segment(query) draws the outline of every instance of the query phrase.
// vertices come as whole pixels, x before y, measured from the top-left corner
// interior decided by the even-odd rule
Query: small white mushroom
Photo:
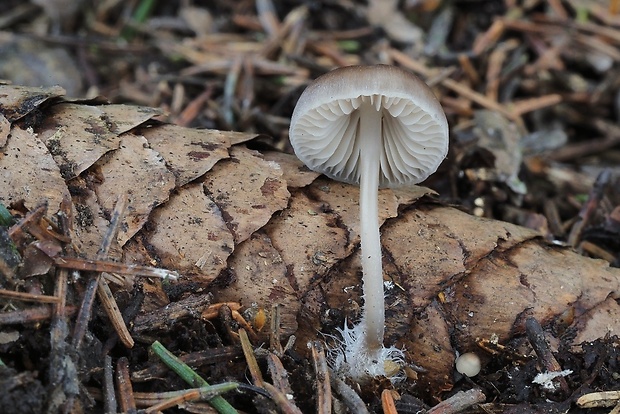
[[[310,168],[339,181],[360,185],[360,227],[364,300],[364,312],[359,328],[362,354],[358,357],[375,360],[383,347],[385,318],[381,252],[378,218],[378,188],[411,185],[421,182],[436,170],[448,152],[448,125],[441,106],[427,85],[411,73],[393,66],[377,65],[373,66],[354,66],[337,69],[318,78],[303,92],[293,112],[289,134],[291,143],[297,156]]]
[[[461,355],[456,358],[455,363],[456,371],[468,377],[473,377],[479,374],[481,367],[481,363],[480,359],[476,354],[472,352],[468,352]]]

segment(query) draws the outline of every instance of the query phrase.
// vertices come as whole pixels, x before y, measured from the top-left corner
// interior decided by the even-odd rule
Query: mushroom
[[[424,180],[436,170],[448,152],[448,124],[441,106],[428,86],[413,74],[394,66],[376,65],[343,67],[322,75],[307,87],[299,99],[292,115],[289,134],[291,144],[298,158],[311,169],[339,181],[360,185],[360,227],[364,309],[360,323],[345,335],[355,343],[346,345],[355,350],[362,366],[372,361],[381,373],[385,318],[382,266],[378,211],[378,187],[397,187],[416,184]]]
[[[468,377],[473,377],[479,374],[481,367],[481,361],[477,354],[471,352],[467,352],[457,357],[455,361],[455,368],[459,373]]]

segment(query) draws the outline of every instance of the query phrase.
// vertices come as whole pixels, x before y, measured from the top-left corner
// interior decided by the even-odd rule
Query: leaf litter
[[[306,187],[288,187],[284,177],[294,177],[300,166],[284,157],[283,167],[274,159],[240,145],[230,147],[224,156],[220,149],[227,145],[220,135],[205,130],[200,146],[219,152],[219,160],[198,167],[191,178],[178,181],[185,164],[210,157],[195,157],[190,150],[198,141],[195,133],[179,127],[174,153],[186,155],[172,158],[171,167],[138,130],[148,131],[148,137],[161,127],[163,136],[174,134],[174,126],[155,124],[120,134],[118,149],[102,152],[101,158],[81,174],[100,208],[99,215],[106,217],[113,207],[110,202],[120,190],[128,195],[128,209],[122,220],[116,246],[130,263],[157,264],[182,274],[180,282],[161,287],[165,303],[188,289],[205,288],[223,302],[238,302],[247,309],[244,314],[253,324],[260,313],[273,318],[274,304],[279,306],[281,336],[295,335],[301,343],[316,337],[317,331],[339,326],[344,319],[357,319],[360,307],[357,251],[360,234],[355,214],[359,189],[310,175],[314,180]],[[547,245],[537,232],[508,223],[479,218],[426,199],[433,192],[422,188],[411,191],[382,190],[380,194],[384,254],[389,262],[385,269],[392,287],[388,290],[388,337],[409,351],[408,355],[419,370],[414,388],[425,384],[435,397],[455,386],[450,379],[454,354],[476,349],[476,341],[492,334],[501,342],[509,342],[519,331],[523,332],[524,313],[544,323],[551,323],[571,309],[576,327],[586,325],[597,312],[614,310],[608,298],[618,291],[619,276],[612,268],[557,246]],[[39,144],[41,159],[52,156],[36,135],[15,127],[6,146],[29,139]],[[9,191],[5,204],[16,207],[21,193]],[[40,159],[20,159],[19,168],[40,166]],[[269,334],[261,323],[254,334],[264,338]],[[53,199],[44,192],[30,203]],[[125,277],[125,286],[135,285],[131,276]],[[588,338],[596,337],[590,322]],[[75,200],[83,199],[85,193],[79,192]],[[249,213],[255,209],[264,215]],[[13,286],[18,280],[6,280]],[[92,268],[104,270],[103,264]],[[502,281],[496,285],[488,280]]]
[[[96,258],[118,196],[114,185],[140,194],[125,215],[110,256],[123,263],[160,266],[182,272],[179,282],[148,280],[131,275],[112,276],[115,298],[129,319],[169,304],[190,305],[189,296],[208,295],[210,301],[240,302],[243,307],[220,306],[216,319],[201,320],[190,313],[161,315],[161,325],[137,336],[147,341],[154,335],[181,352],[240,347],[234,330],[245,325],[234,312],[240,311],[256,332],[248,334],[255,346],[267,340],[291,374],[291,388],[304,411],[313,412],[315,397],[307,385],[312,373],[305,344],[360,316],[356,188],[336,184],[307,171],[291,156],[272,149],[287,150],[285,126],[296,95],[309,79],[335,65],[376,62],[400,64],[432,83],[453,124],[454,159],[427,183],[441,194],[440,202],[424,188],[408,193],[384,191],[382,207],[389,340],[408,349],[408,381],[397,389],[396,410],[404,413],[428,408],[413,396],[456,413],[462,398],[484,404],[478,411],[580,410],[571,402],[589,389],[619,389],[614,373],[617,343],[614,335],[618,275],[606,262],[617,262],[617,184],[612,161],[618,134],[613,126],[614,60],[618,58],[614,14],[602,12],[598,4],[484,2],[475,12],[466,4],[402,4],[388,12],[402,20],[404,9],[431,17],[418,23],[429,36],[422,58],[412,59],[420,45],[388,30],[389,41],[368,26],[365,5],[336,2],[317,10],[261,1],[257,12],[242,5],[222,12],[230,25],[207,24],[196,37],[166,26],[167,40],[151,25],[140,33],[171,61],[183,57],[189,65],[176,74],[166,61],[130,73],[121,67],[121,88],[105,91],[116,102],[131,101],[165,108],[166,113],[87,101],[62,102],[60,89],[7,87],[3,103],[5,148],[12,144],[13,131],[33,129],[29,149],[45,141],[58,166],[53,168],[60,190],[47,212],[47,226],[55,227],[67,216],[73,250],[62,253]],[[536,374],[548,372],[545,348],[525,326],[534,318],[545,327],[545,337],[559,367],[573,370],[555,392],[531,385]],[[32,322],[51,317],[48,309],[13,301],[19,308],[6,314],[25,331],[2,351],[5,363],[25,340]],[[242,382],[245,363],[224,352],[222,358],[197,368],[217,382],[234,375]],[[61,244],[41,227],[19,230],[18,251],[51,251],[49,246]],[[483,373],[467,381],[453,373],[454,356],[467,351],[477,351],[483,359]],[[10,264],[13,274],[4,287],[52,295],[45,277],[26,277]],[[93,357],[94,364],[63,383],[67,390],[81,381],[94,396],[102,383],[94,367],[111,366]],[[140,342],[131,352],[118,345],[106,345],[115,361],[128,357],[135,366],[149,366]],[[115,341],[105,315],[95,314],[88,328],[96,340]],[[2,200],[20,220],[47,197],[28,193],[24,204]],[[271,400],[244,394],[229,398],[245,410],[269,409]],[[388,384],[378,381],[359,390],[373,411]],[[156,189],[141,185],[140,162],[126,164],[137,155],[151,161]],[[89,113],[91,128],[67,114],[60,127],[49,124],[63,107]],[[59,139],[64,129],[74,127],[87,144],[69,158],[73,143]],[[120,54],[146,50],[134,42],[127,46],[102,42],[100,48]],[[201,131],[159,123],[176,120],[213,129]],[[81,281],[66,286],[71,294],[64,319],[80,304],[71,296]],[[270,140],[255,133],[223,132],[212,128],[266,132],[276,138]],[[264,216],[248,215],[248,205],[265,206]],[[72,397],[68,402],[88,408],[91,400]],[[30,168],[36,178],[37,166],[11,165],[10,172]],[[581,253],[607,260],[597,261],[572,253],[564,243]],[[480,216],[508,220],[531,229],[485,219]],[[112,145],[96,146],[98,132]],[[85,165],[80,150],[96,154]],[[273,189],[278,196],[271,200],[260,189]],[[118,363],[117,371],[129,376],[129,366]],[[454,201],[473,215],[448,207]],[[98,13],[98,25],[114,30]],[[31,372],[9,359],[11,368]],[[83,60],[87,65],[98,58],[92,53]],[[594,25],[582,19],[585,7]],[[31,231],[41,249],[29,243]],[[167,390],[179,383],[167,377]],[[266,32],[265,40],[247,35]],[[22,196],[10,186],[11,198]]]

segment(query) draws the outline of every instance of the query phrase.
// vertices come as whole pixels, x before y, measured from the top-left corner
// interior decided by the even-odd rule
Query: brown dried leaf
[[[118,148],[121,134],[143,123],[158,113],[155,109],[151,110],[147,108],[124,105],[114,105],[92,106],[70,103],[61,103],[52,107],[45,121],[37,131],[42,141],[47,145],[66,179],[76,177],[95,163],[105,154],[110,151]]]
[[[229,231],[217,205],[204,193],[202,183],[195,183],[184,186],[181,191],[171,196],[169,201],[160,207],[154,210],[149,221],[148,230],[144,231],[143,242],[154,255],[162,266],[168,269],[173,269],[184,275],[194,275],[203,282],[211,282],[227,265],[227,260],[234,248],[233,236]],[[129,248],[139,250],[131,241]]]
[[[251,134],[243,132],[231,131],[219,131],[219,133],[225,135],[229,141],[231,145],[238,145],[246,142],[258,136],[255,134]]]
[[[350,254],[353,247],[349,241],[348,231],[340,226],[338,216],[333,212],[324,210],[322,202],[313,200],[301,191],[293,191],[289,207],[284,211],[275,217],[265,226],[265,230],[271,239],[273,245],[279,252],[283,259],[288,271],[289,277],[294,289],[302,294],[308,291],[313,281],[319,281],[333,265]]]
[[[117,237],[120,246],[124,245],[144,224],[153,208],[167,200],[171,191],[175,186],[174,176],[167,168],[160,154],[148,148],[148,143],[144,137],[129,133],[122,135],[119,149],[112,152],[98,162],[95,167],[100,183],[95,185],[95,190],[100,204],[104,210],[111,212],[120,194],[128,194],[128,205],[123,219],[123,223]]]
[[[409,327],[402,327],[410,332],[397,342],[397,346],[406,349],[412,361],[417,365],[427,368],[432,367],[427,377],[419,379],[421,384],[430,384],[433,395],[438,395],[445,391],[449,391],[452,386],[451,381],[456,355],[451,338],[451,333],[456,327],[447,319],[439,302],[434,301],[421,312],[416,314]]]
[[[286,182],[282,180],[282,170],[278,164],[265,161],[259,153],[242,147],[232,147],[230,159],[217,164],[205,179],[205,189],[220,209],[228,227],[232,233],[237,244],[245,240],[253,233],[265,225],[276,211],[283,209],[287,204],[290,195],[287,189]]]
[[[584,314],[576,321],[575,326],[578,327],[578,334],[573,341],[573,344],[580,344],[584,342],[588,342],[608,336],[618,335],[619,330],[618,323],[620,319],[620,306],[615,298],[609,297],[597,306]]]
[[[31,130],[24,130],[14,125],[11,131],[11,135],[0,157],[0,187],[2,191],[0,195],[0,202],[7,206],[23,199],[27,208],[31,209],[43,202],[48,202],[50,212],[56,213],[64,196],[69,197],[69,192],[65,182],[62,178],[58,167],[45,146]]]
[[[359,203],[359,187],[342,183],[322,177],[314,181],[312,185],[307,188],[307,194],[313,199],[319,200],[325,203],[324,209],[329,209],[334,211],[339,216],[342,225],[346,226],[349,233],[349,239],[350,243],[355,244],[359,243],[360,235]],[[403,204],[411,204],[425,195],[431,194],[432,190],[422,187],[414,186],[408,192],[400,189],[397,197],[395,190],[389,189],[383,189],[379,190],[379,225],[382,225],[386,220],[397,216],[399,206]]]
[[[46,88],[29,87],[12,85],[0,85],[0,111],[10,122],[14,122],[35,110],[42,104],[49,99],[62,96],[66,93],[63,88],[58,86]]]
[[[620,291],[620,282],[619,271],[608,267],[606,262],[589,259],[565,249],[556,249],[534,240],[517,245],[506,251],[496,251],[480,260],[467,276],[452,288],[446,300],[446,309],[460,327],[456,335],[460,343],[468,343],[477,337],[488,337],[490,333],[496,334],[501,341],[506,341],[517,331],[523,331],[524,317],[533,316],[542,324],[546,324],[573,306],[579,315],[586,310],[592,309],[607,299],[610,294]]]
[[[162,113],[161,109],[142,106],[118,104],[100,105],[98,108],[102,110],[102,120],[106,122],[106,127],[112,132],[120,135],[131,130]]]
[[[239,302],[245,307],[251,309],[263,309],[270,318],[271,306],[275,304],[281,305],[283,309],[281,323],[282,334],[286,336],[293,335],[297,329],[297,314],[301,306],[299,299],[287,277],[287,269],[283,260],[278,251],[273,247],[269,238],[264,234],[257,232],[235,248],[235,253],[229,260],[229,269],[234,275],[234,281],[224,289],[215,287],[212,291],[218,302]]]
[[[52,266],[53,262],[49,255],[45,253],[33,243],[27,246],[22,253],[23,257],[22,261],[23,265],[20,269],[19,274],[21,278],[28,278],[34,276],[46,274]]]
[[[156,127],[143,128],[139,131],[147,140],[151,148],[159,152],[165,160],[168,167],[175,176],[177,186],[182,186],[206,173],[219,161],[229,156],[228,150],[231,146],[228,134],[220,131],[210,130],[200,130],[170,125],[161,125]]]
[[[396,197],[399,206],[408,206],[413,204],[425,196],[439,195],[437,192],[429,188],[423,186],[415,185],[416,186],[408,187],[394,188],[390,190],[392,191]]]
[[[287,265],[294,288],[302,295],[306,293],[314,281],[318,281],[324,275],[336,264],[351,254],[354,248],[359,242],[359,188],[355,186],[339,183],[321,176],[308,187],[300,191],[293,192],[289,207],[271,220],[265,229]],[[400,201],[416,199],[432,191],[418,186],[409,193],[402,192],[401,197],[397,197],[392,189],[379,190],[379,202],[380,222],[396,216]],[[358,284],[357,280],[349,284]]]
[[[400,272],[408,277],[398,282],[409,292],[414,307],[420,307],[426,305],[430,299],[437,294],[439,285],[466,271],[467,266],[477,262],[480,258],[489,254],[501,244],[501,250],[508,248],[529,238],[535,238],[538,234],[530,230],[499,221],[491,221],[475,217],[451,208],[436,208],[429,211],[412,210],[382,228],[382,243]]]
[[[92,258],[96,257],[96,255],[108,229],[110,224],[101,205],[95,192],[83,183],[78,183],[73,179],[72,184],[74,196],[72,198],[74,209],[74,216],[72,234],[72,243],[77,246],[79,251],[87,257]],[[118,244],[113,244],[107,257],[116,258],[120,256],[120,250]]]
[[[265,160],[276,162],[282,168],[284,181],[285,180],[289,188],[296,188],[308,186],[321,174],[308,169],[295,155],[272,151],[268,151],[263,154]]]

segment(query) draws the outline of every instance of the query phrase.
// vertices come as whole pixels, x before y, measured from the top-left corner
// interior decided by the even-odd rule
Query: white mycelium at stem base
[[[318,78],[303,92],[292,115],[289,137],[296,154],[310,169],[321,172],[336,180],[360,185],[360,229],[363,281],[364,310],[361,321],[351,329],[345,325],[342,331],[341,349],[331,352],[335,368],[358,380],[379,375],[392,376],[394,366],[403,362],[403,351],[384,347],[385,312],[378,209],[378,188],[411,185],[421,182],[434,172],[445,157],[448,149],[448,125],[442,108],[427,85],[412,74],[393,66],[378,65],[374,66],[354,66],[337,69]]]

